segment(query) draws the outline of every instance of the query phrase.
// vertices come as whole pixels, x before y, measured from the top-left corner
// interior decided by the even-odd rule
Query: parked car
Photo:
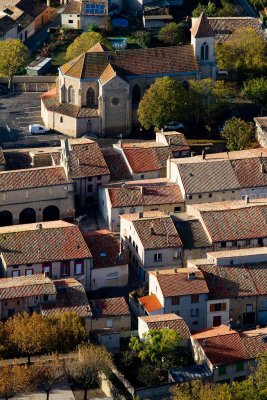
[[[44,134],[48,132],[50,130],[44,126],[43,126],[39,124],[31,124],[33,125],[29,125],[29,132],[33,135]]]
[[[181,131],[181,132],[185,130],[185,127],[183,123],[174,121],[172,121],[168,123],[164,128],[165,131]]]

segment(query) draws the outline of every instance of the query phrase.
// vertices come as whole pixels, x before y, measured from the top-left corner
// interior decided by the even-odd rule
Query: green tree
[[[223,70],[235,71],[239,73],[241,79],[249,72],[253,73],[261,71],[265,69],[267,65],[266,58],[266,43],[263,37],[258,34],[253,28],[240,28],[233,33],[225,43],[216,45],[216,55],[218,67]]]
[[[42,361],[40,360],[34,363],[34,365],[30,367],[32,371],[31,375],[32,385],[37,388],[45,392],[46,394],[46,400],[49,400],[51,391],[55,386],[63,382],[65,378],[65,374],[62,362],[57,355],[52,355],[51,360],[47,361]]]
[[[242,150],[249,147],[253,139],[254,135],[254,126],[252,123],[248,123],[243,120],[239,118],[234,117],[227,121],[221,135],[226,141],[227,148],[231,151]]]
[[[218,9],[217,16],[220,17],[234,17],[241,16],[242,14],[242,9],[239,8],[241,7],[236,6],[233,4],[227,1],[222,1],[223,6],[219,11]]]
[[[162,368],[167,368],[174,364],[177,359],[177,355],[180,343],[180,338],[177,332],[171,329],[164,328],[159,330],[150,330],[146,333],[144,337],[144,341],[140,341],[137,337],[133,337],[130,339],[129,346],[132,351],[140,358],[142,362],[148,362]]]
[[[217,8],[214,2],[210,1],[209,1],[207,5],[206,5],[199,3],[198,3],[197,7],[193,10],[192,15],[194,17],[199,17],[203,11],[206,15],[208,17],[213,17],[217,15]]]
[[[207,79],[197,80],[190,80],[190,91],[192,98],[193,104],[195,105],[194,110],[195,118],[196,122],[201,121],[206,124],[207,128],[210,129],[214,126],[220,116],[225,110],[226,105],[229,101],[233,95],[232,89],[223,81],[214,81],[208,77]]]
[[[138,111],[137,110],[139,121],[144,128],[147,129],[153,128],[158,129],[163,128],[169,121],[178,121],[182,118],[184,120],[188,111],[190,98],[188,90],[183,86],[181,82],[176,81],[168,77],[161,78],[157,78],[155,81],[145,93],[139,104]]]
[[[137,31],[133,33],[132,38],[135,42],[137,44],[141,47],[144,48],[146,48],[150,46],[151,38],[151,36],[149,32],[143,31]]]
[[[82,34],[75,39],[73,43],[71,43],[67,49],[66,56],[66,60],[70,60],[91,49],[95,44],[100,43],[104,45],[109,48],[111,48],[111,46],[107,39],[99,33],[95,32],[91,31],[93,32],[86,32]]]
[[[58,334],[57,339],[57,343],[56,350],[62,352],[68,352],[75,349],[80,344],[88,339],[88,336],[86,330],[84,321],[75,313],[69,313],[65,312],[67,313],[58,314],[55,319],[56,330]]]
[[[56,326],[50,323],[49,319],[41,316],[40,314],[34,313],[31,315],[25,313],[23,314],[18,314],[7,320],[5,327],[7,334],[7,338],[11,346],[16,346],[21,355],[26,355],[28,358],[28,362],[30,365],[30,357],[35,354],[51,351],[55,348],[57,335]]]
[[[257,78],[251,79],[245,82],[242,89],[242,95],[249,100],[253,101],[254,102],[261,107],[261,115],[263,110],[263,109],[267,107],[267,81],[266,77],[259,77],[261,78]]]
[[[88,25],[86,31],[89,32],[99,32],[100,30],[99,26],[97,24],[93,23],[92,23]]]
[[[24,392],[30,389],[30,384],[31,380],[29,368],[23,365],[1,365],[0,382],[0,398],[7,400],[20,393],[23,391]]]
[[[13,76],[27,66],[30,61],[30,53],[28,49],[20,40],[14,39],[7,39],[0,42],[0,77],[8,77],[8,88],[10,88],[11,83]]]
[[[84,390],[84,400],[87,400],[87,393],[89,388],[98,381],[100,372],[106,372],[113,368],[113,364],[112,357],[105,348],[91,344],[79,346],[78,357],[77,361],[72,360],[66,362],[66,371],[69,378],[79,384]]]
[[[159,36],[159,40],[165,44],[166,45],[172,46],[180,44],[184,42],[185,40],[184,26],[183,23],[177,23],[173,22],[167,24],[163,27],[160,29]]]

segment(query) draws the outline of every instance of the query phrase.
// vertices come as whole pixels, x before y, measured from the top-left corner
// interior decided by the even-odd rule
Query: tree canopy
[[[14,39],[7,39],[0,42],[0,77],[8,77],[9,81],[9,85],[10,87],[11,80],[14,75],[19,72],[29,64],[31,58],[30,53],[28,49],[20,40]]]
[[[151,128],[158,129],[163,128],[169,121],[175,121],[184,120],[187,112],[188,112],[188,104],[190,100],[190,96],[188,91],[181,82],[176,81],[168,77],[161,78],[157,78],[155,81],[145,93],[139,104],[138,111],[137,110],[139,121],[146,130]]]
[[[227,148],[231,151],[242,150],[249,147],[253,139],[254,135],[254,126],[252,123],[248,123],[243,120],[239,118],[234,117],[227,121],[221,135],[226,141]]]
[[[194,17],[199,17],[203,11],[206,15],[208,17],[213,17],[217,15],[217,8],[214,2],[210,1],[209,1],[207,5],[199,3],[198,3],[197,7],[193,10],[192,15]]]
[[[17,394],[30,388],[31,382],[31,376],[30,371],[28,367],[24,365],[1,365],[0,382],[0,398],[7,400],[11,398]]]
[[[108,40],[98,32],[90,31],[92,32],[86,32],[82,34],[75,39],[73,43],[71,43],[67,49],[66,56],[66,60],[70,60],[91,49],[95,44],[100,43],[104,45],[109,48],[111,48],[111,46]]]
[[[242,90],[242,95],[249,100],[253,101],[254,102],[262,108],[266,108],[267,106],[267,81],[266,77],[259,77],[261,78],[256,78],[248,80],[249,81],[244,82]]]
[[[172,46],[180,44],[184,42],[185,41],[184,24],[180,23],[171,22],[162,27],[159,32],[159,37],[160,41],[164,43],[166,45]]]
[[[262,71],[267,67],[266,56],[266,42],[262,36],[253,29],[247,27],[238,29],[232,34],[225,43],[216,45],[216,55],[218,67],[223,70],[235,71],[241,74],[247,73],[249,71],[253,73],[258,71]]]

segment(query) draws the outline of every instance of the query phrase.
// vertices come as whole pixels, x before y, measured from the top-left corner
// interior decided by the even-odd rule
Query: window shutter
[[[210,310],[211,312],[215,311],[215,304],[210,304]]]
[[[226,311],[226,303],[222,303],[222,311]]]

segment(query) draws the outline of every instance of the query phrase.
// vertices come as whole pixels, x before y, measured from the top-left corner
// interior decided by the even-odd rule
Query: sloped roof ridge
[[[198,19],[192,27],[191,30],[192,35],[196,38],[205,37],[213,37],[214,35],[214,33],[210,25],[206,15],[204,12],[202,12]]]

